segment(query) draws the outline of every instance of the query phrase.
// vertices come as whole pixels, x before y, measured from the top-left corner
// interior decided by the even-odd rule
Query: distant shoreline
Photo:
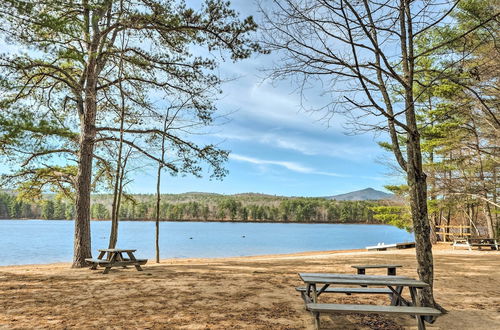
[[[336,222],[314,221],[283,221],[261,220],[253,221],[249,220],[245,221],[239,220],[222,220],[218,219],[210,220],[201,220],[195,219],[189,220],[185,219],[181,220],[165,220],[161,219],[160,222],[193,222],[208,223],[212,222],[217,223],[268,223],[291,224],[344,224],[367,225],[387,225],[387,224],[376,222],[369,223],[365,222]],[[32,220],[41,221],[74,221],[74,219],[69,220],[67,219],[51,219],[29,218],[19,218],[15,219],[9,218],[0,218],[0,221],[34,221]],[[154,222],[157,220],[152,220],[146,219],[142,220],[132,219],[121,219],[120,222]],[[111,219],[91,219],[92,222],[102,222],[111,221]]]

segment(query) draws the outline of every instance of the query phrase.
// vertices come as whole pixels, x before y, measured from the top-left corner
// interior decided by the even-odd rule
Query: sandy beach
[[[416,277],[415,249],[378,252],[354,251],[336,251],[219,259],[164,259],[161,264],[147,263],[142,273],[132,269],[114,269],[107,275],[87,269],[71,269],[69,264],[6,266],[0,267],[0,329],[50,328],[58,329],[69,328],[212,329],[313,329],[313,318],[304,308],[303,302],[294,288],[301,284],[297,272],[327,272],[354,273],[351,264],[380,263],[399,263],[403,265],[398,274]],[[427,329],[500,329],[500,251],[483,251],[453,250],[447,245],[439,244],[434,249],[436,274],[435,279],[435,294],[437,301],[449,311]],[[360,315],[334,316],[322,316],[322,329],[416,329],[416,322],[410,317],[364,316]],[[321,301],[387,304],[388,297],[361,295],[326,295]],[[369,274],[383,274],[380,269]]]

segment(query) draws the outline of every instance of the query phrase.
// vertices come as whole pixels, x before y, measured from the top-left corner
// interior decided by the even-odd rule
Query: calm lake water
[[[179,258],[198,257],[202,258],[257,255],[362,248],[382,242],[387,244],[414,240],[413,234],[392,226],[382,225],[336,224],[252,223],[198,222],[160,222],[160,249],[162,258]],[[57,220],[0,220],[0,265],[66,262],[72,261],[74,222]],[[142,258],[154,258],[154,222],[143,222],[121,221],[119,230],[118,248],[137,248],[136,256]],[[91,221],[92,237],[92,251],[95,256],[98,249],[107,247],[111,222],[107,221]]]

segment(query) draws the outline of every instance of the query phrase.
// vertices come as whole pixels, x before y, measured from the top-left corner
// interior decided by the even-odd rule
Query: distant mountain
[[[372,188],[367,188],[362,190],[331,196],[325,197],[326,199],[342,201],[350,201],[371,200],[390,200],[396,197],[392,194],[391,194],[376,190]]]

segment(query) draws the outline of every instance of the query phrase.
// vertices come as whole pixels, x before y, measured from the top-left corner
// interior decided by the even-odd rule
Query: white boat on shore
[[[415,242],[393,243],[395,244],[386,244],[383,242],[373,246],[367,246],[366,249],[369,250],[384,251],[390,248],[403,249],[410,248],[414,248],[415,246]]]

